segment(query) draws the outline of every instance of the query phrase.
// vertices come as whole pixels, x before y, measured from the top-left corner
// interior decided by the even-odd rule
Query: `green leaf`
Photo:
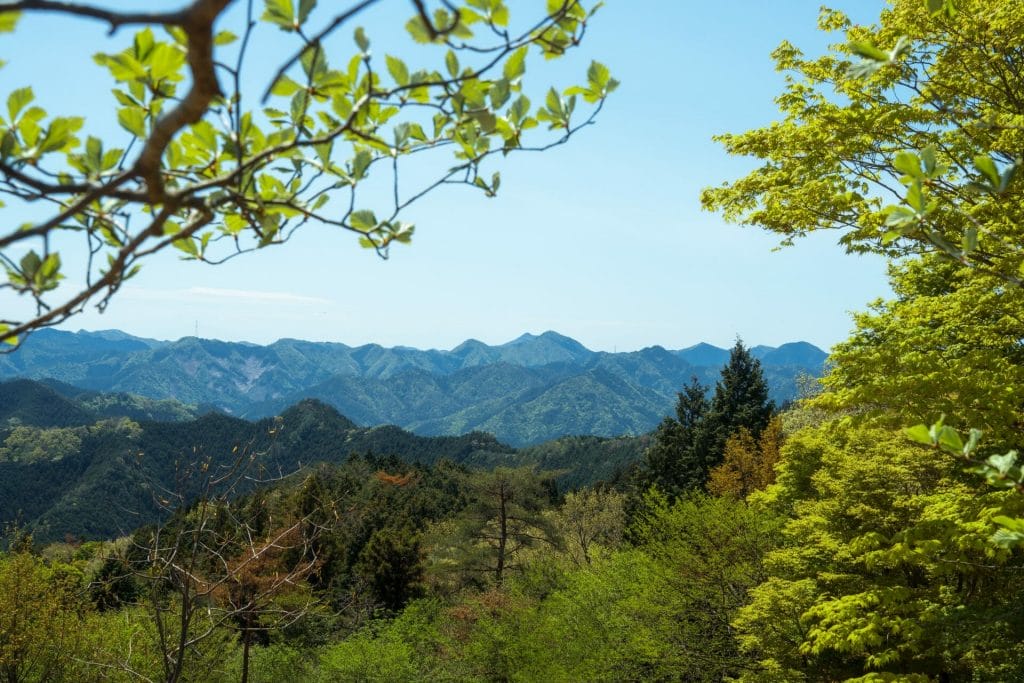
[[[986,463],[996,469],[1000,475],[1006,475],[1016,463],[1017,459],[1017,451],[1011,451],[1002,455],[994,455],[990,456],[986,459]]]
[[[603,90],[607,85],[611,79],[610,72],[608,68],[600,62],[592,61],[588,70],[587,77],[589,82],[599,90]]]
[[[352,159],[352,174],[354,179],[358,180],[363,178],[372,160],[372,154],[366,150],[359,150]]]
[[[886,216],[885,225],[902,229],[910,227],[917,222],[918,218],[917,213],[913,210],[903,206],[895,206],[890,206],[885,208]]]
[[[545,102],[548,109],[555,115],[563,115],[564,111],[561,99],[557,91],[552,87],[547,94]]]
[[[145,113],[141,108],[127,107],[118,110],[118,122],[123,128],[137,137],[142,138],[146,137]]]
[[[265,8],[261,19],[274,24],[283,30],[288,31],[295,30],[294,11],[292,0],[265,0],[264,6]]]
[[[406,86],[409,82],[409,72],[405,63],[400,59],[391,55],[386,55],[386,62],[388,71],[399,86]]]
[[[453,50],[449,50],[446,55],[445,62],[449,75],[453,78],[457,77],[459,73],[459,64],[457,56]]]
[[[28,279],[33,279],[42,262],[41,259],[35,250],[31,250],[23,256],[19,264],[23,275]]]
[[[421,18],[417,15],[408,21],[405,25],[406,30],[416,43],[427,43],[431,42],[431,36]]]
[[[298,12],[298,23],[301,25],[305,23],[308,17],[316,5],[316,0],[300,0]]]
[[[199,258],[199,253],[198,246],[192,238],[187,237],[172,241],[172,245],[182,251],[186,254],[195,258]]]
[[[280,96],[291,96],[296,92],[303,89],[301,85],[286,75],[282,75],[274,84],[271,90],[272,94]]]
[[[923,178],[919,157],[914,152],[904,151],[897,154],[893,162],[894,168],[904,174],[914,178]]]
[[[937,168],[936,159],[936,147],[933,145],[927,145],[921,152],[921,158],[924,164],[925,175],[930,178],[934,176]]]
[[[61,264],[61,260],[59,254],[55,252],[48,255],[43,261],[39,270],[39,277],[46,279],[53,279],[59,272]]]
[[[11,123],[13,124],[17,117],[24,107],[34,100],[34,94],[31,87],[25,87],[14,90],[10,93],[7,100],[7,107]]]
[[[365,232],[371,230],[377,226],[378,222],[374,212],[367,210],[353,211],[349,219],[350,224],[357,230]]]
[[[158,81],[166,79],[175,80],[181,80],[180,69],[184,66],[186,58],[185,54],[182,50],[167,43],[160,43],[153,48],[147,61],[152,79]]]
[[[848,45],[850,51],[857,55],[867,59],[879,62],[889,62],[889,54],[867,41],[851,41]]]
[[[923,424],[919,424],[905,429],[904,428],[904,433],[909,439],[918,443],[931,446],[934,445],[929,427]]]
[[[367,52],[370,46],[370,42],[365,33],[363,27],[357,27],[354,32],[354,39],[357,45],[362,52]]]
[[[308,91],[302,90],[295,94],[291,101],[290,110],[291,122],[297,126],[303,126],[306,112],[308,108],[309,100]]]
[[[217,33],[214,40],[214,44],[217,46],[222,46],[230,44],[234,42],[238,39],[238,36],[228,30],[224,30]]]
[[[1024,519],[1007,517],[1007,516],[1001,515],[992,517],[993,522],[1003,527],[1015,532],[1024,532]]]
[[[1000,183],[1000,175],[994,161],[987,155],[982,154],[974,157],[973,161],[975,167],[989,182],[992,190],[998,190]]]
[[[947,426],[943,426],[938,433],[938,444],[945,450],[959,455],[963,452],[964,445],[959,435],[956,430]]]
[[[508,26],[509,18],[509,11],[507,6],[500,2],[496,7],[492,7],[490,15],[490,20],[495,26],[504,27]]]
[[[51,121],[43,138],[38,145],[40,153],[45,153],[63,150],[72,147],[78,140],[72,135],[83,126],[85,120],[81,117],[57,117]]]
[[[963,451],[962,450],[964,456],[970,456],[976,448],[981,438],[982,434],[981,430],[974,428],[970,430],[968,441],[964,446]]]
[[[19,343],[17,337],[13,336],[8,336],[3,338],[3,343],[13,346],[15,346]],[[8,334],[10,329],[11,329],[9,325],[0,323],[0,335],[4,335]]]
[[[20,13],[16,12],[2,12],[0,15],[0,33],[6,33],[13,32],[20,17]]]
[[[907,204],[913,208],[919,213],[924,213],[925,207],[925,199],[920,181],[915,180],[908,188],[905,200]]]
[[[511,81],[516,79],[523,75],[525,71],[525,60],[527,53],[527,47],[523,46],[512,53],[504,65],[503,70],[503,74],[504,78]]]
[[[492,84],[490,91],[491,103],[492,109],[497,110],[504,106],[511,94],[510,84],[508,80],[503,78],[496,81]]]

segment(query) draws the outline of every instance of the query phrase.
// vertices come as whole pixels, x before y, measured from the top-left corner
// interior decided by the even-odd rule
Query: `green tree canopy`
[[[965,472],[961,460],[910,443],[901,431],[852,426],[843,420],[800,431],[785,445],[777,484],[753,498],[759,503],[787,517],[784,545],[765,560],[771,578],[752,590],[752,603],[742,609],[736,623],[744,647],[763,667],[742,680],[776,681],[893,680],[1015,680],[1020,677],[1022,625],[1013,597],[1020,589],[1021,556],[991,542],[994,521],[978,514],[991,505],[1011,501],[1012,494],[985,491],[984,483]],[[873,672],[878,678],[859,678]]]
[[[855,315],[856,327],[851,337],[834,348],[830,359],[834,365],[823,381],[827,391],[811,403],[830,411],[850,411],[857,419],[894,428],[932,422],[944,413],[954,425],[984,429],[988,448],[1019,446],[1020,426],[1024,420],[1024,353],[1019,340],[1024,338],[1024,290],[1005,286],[999,278],[933,256],[905,262],[891,267],[891,281],[897,297],[892,301],[876,301],[869,311]]]
[[[733,221],[765,228],[782,236],[785,242],[817,230],[838,230],[847,249],[899,255],[922,250],[940,252],[1019,283],[1024,252],[1024,205],[1020,183],[1010,182],[1021,161],[1024,138],[1020,38],[1024,31],[1024,7],[1019,0],[957,0],[953,3],[896,0],[874,26],[854,25],[843,13],[823,8],[819,21],[821,30],[844,35],[841,53],[808,58],[793,44],[784,41],[773,54],[778,69],[786,73],[786,87],[776,100],[783,119],[760,129],[717,137],[729,153],[754,157],[764,162],[748,176],[702,192],[702,204]],[[956,11],[931,11],[936,6],[953,4]],[[864,56],[869,68],[855,61]]]

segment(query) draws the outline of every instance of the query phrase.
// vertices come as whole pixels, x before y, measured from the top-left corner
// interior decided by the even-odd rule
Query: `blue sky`
[[[265,343],[283,337],[448,349],[469,337],[500,344],[524,333],[555,329],[597,350],[630,350],[656,344],[677,349],[703,340],[727,347],[738,334],[753,345],[804,339],[826,348],[849,334],[851,312],[888,293],[881,258],[845,255],[832,234],[812,237],[778,252],[773,236],[731,226],[699,209],[699,189],[736,177],[753,167],[752,161],[727,157],[710,136],[764,125],[778,117],[772,99],[780,90],[783,77],[775,72],[768,53],[785,38],[812,54],[827,49],[827,38],[815,29],[820,0],[782,0],[702,3],[680,0],[610,0],[595,18],[581,49],[562,63],[529,62],[529,78],[537,84],[567,85],[583,73],[592,57],[605,62],[622,83],[597,122],[567,145],[541,155],[511,156],[501,167],[503,188],[494,200],[462,188],[436,193],[409,211],[418,231],[411,246],[395,248],[387,262],[358,247],[352,235],[311,225],[287,244],[216,267],[179,261],[171,254],[156,259],[115,298],[103,315],[91,311],[64,324],[65,329],[119,328],[138,335],[173,339],[199,331],[200,336]],[[13,37],[3,37],[0,90],[31,83],[45,106],[68,113],[86,113],[100,131],[114,109],[107,79],[87,57],[96,50],[114,51],[130,41],[130,30],[108,39],[102,26],[80,20],[45,21],[29,17]],[[410,12],[406,0],[387,0],[376,13],[362,18],[376,50],[416,56],[398,29]],[[861,23],[873,22],[883,5],[879,1],[834,2]],[[273,64],[288,48],[271,35],[260,63]],[[525,12],[538,3],[514,0],[513,12]]]

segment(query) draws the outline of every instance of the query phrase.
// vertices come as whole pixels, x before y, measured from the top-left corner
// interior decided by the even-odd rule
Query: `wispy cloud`
[[[132,287],[125,287],[122,292],[126,298],[153,301],[169,301],[195,303],[214,301],[259,304],[313,305],[320,306],[333,304],[329,299],[299,295],[288,292],[201,287],[192,287],[181,289],[155,289]]]

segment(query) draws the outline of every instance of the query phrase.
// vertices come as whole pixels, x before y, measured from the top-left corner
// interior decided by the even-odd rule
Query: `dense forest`
[[[473,432],[456,437],[422,437],[390,425],[361,428],[329,406],[314,399],[303,400],[275,417],[253,422],[214,412],[194,416],[194,410],[177,402],[81,391],[62,384],[13,379],[0,385],[0,524],[16,524],[40,543],[72,537],[82,540],[106,539],[131,531],[134,527],[163,518],[156,490],[176,491],[185,501],[199,494],[194,480],[187,486],[180,480],[202,467],[218,467],[232,461],[239,447],[257,460],[260,470],[279,478],[299,478],[307,467],[319,463],[343,464],[353,455],[389,455],[409,463],[432,465],[444,459],[455,465],[483,468],[532,466],[553,472],[554,481],[563,488],[576,488],[620,475],[640,460],[651,436],[621,437],[568,436],[517,450],[484,433]]]
[[[10,527],[0,561],[0,676],[10,681],[540,681],[951,682],[1024,680],[1024,472],[1018,459],[1024,415],[1024,193],[1018,172],[1024,147],[1023,4],[1018,0],[896,0],[870,28],[826,8],[819,25],[847,42],[835,53],[811,59],[786,42],[773,55],[787,77],[780,123],[720,139],[728,151],[762,161],[750,175],[703,192],[703,203],[731,220],[773,231],[789,242],[816,230],[839,230],[846,249],[886,254],[893,296],[855,314],[852,335],[832,349],[827,374],[787,407],[772,402],[761,361],[739,341],[709,386],[699,376],[677,388],[675,410],[649,435],[632,467],[616,467],[598,481],[562,471],[563,463],[622,455],[616,443],[601,450],[582,436],[535,447],[532,462],[502,461],[522,453],[495,446],[496,457],[477,456],[470,436],[460,463],[430,446],[401,458],[396,445],[362,445],[326,464],[286,446],[290,435],[307,434],[328,449],[355,427],[321,403],[304,404],[274,420],[253,423],[211,414],[206,442],[174,441],[177,448],[195,448],[195,457],[169,462],[155,453],[184,423],[128,420],[91,422],[107,403],[68,403],[34,438],[9,441],[21,426],[8,426],[2,466],[61,468],[124,429],[150,442],[132,469],[141,479],[112,484],[130,489],[153,513],[117,538],[38,540],[28,528]]]

